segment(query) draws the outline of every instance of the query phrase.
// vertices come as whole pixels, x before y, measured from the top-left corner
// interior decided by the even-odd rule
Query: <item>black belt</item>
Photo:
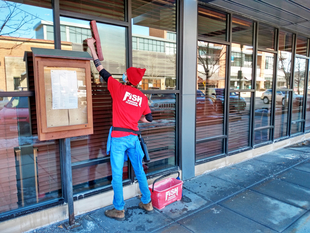
[[[130,129],[119,127],[113,127],[112,125],[112,131],[119,131],[126,132],[135,133],[133,134],[141,135],[141,131],[137,131]]]

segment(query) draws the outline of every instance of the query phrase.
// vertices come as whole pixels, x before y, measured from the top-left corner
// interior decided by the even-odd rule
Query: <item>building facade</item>
[[[139,87],[148,98],[154,120],[151,124],[140,123],[139,127],[148,146],[151,162],[143,166],[149,181],[161,175],[170,172],[181,171],[183,179],[189,179],[208,171],[233,164],[285,146],[291,143],[302,141],[310,137],[310,99],[308,95],[309,71],[310,5],[304,1],[267,1],[179,0],[142,0],[64,1],[1,1],[0,34],[0,175],[0,229],[24,231],[68,218],[68,202],[73,198],[75,214],[79,214],[112,204],[110,157],[106,152],[106,142],[112,119],[112,101],[105,83],[100,83],[99,75],[91,61],[92,93],[94,133],[90,135],[70,138],[69,154],[72,161],[68,164],[64,159],[63,140],[38,141],[34,83],[25,62],[31,60],[28,53],[32,47],[80,51],[84,51],[83,40],[91,36],[89,21],[96,19],[104,57],[103,65],[120,83],[122,74],[131,66],[146,68],[146,73]],[[138,187],[130,163],[125,161],[123,173],[124,195],[128,198],[138,195]],[[67,187],[66,166],[71,168],[72,186]],[[85,85],[79,82],[77,95],[86,97]],[[68,197],[68,189],[72,189],[73,195]]]

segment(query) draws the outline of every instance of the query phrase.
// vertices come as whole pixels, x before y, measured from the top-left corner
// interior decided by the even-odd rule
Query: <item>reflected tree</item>
[[[13,36],[18,37],[22,35],[24,36],[31,33],[32,31],[32,26],[33,20],[37,19],[38,17],[23,10],[19,8],[19,4],[1,0],[0,3],[0,16],[1,14],[0,23],[0,36]]]
[[[226,53],[226,47],[219,46],[215,46],[214,44],[209,43],[199,42],[198,49],[198,64],[203,68],[202,70],[198,70],[198,73],[205,77],[206,83],[206,85],[208,89],[208,84],[210,84],[210,79],[214,74],[218,72],[221,66],[220,62],[224,61],[225,63]]]

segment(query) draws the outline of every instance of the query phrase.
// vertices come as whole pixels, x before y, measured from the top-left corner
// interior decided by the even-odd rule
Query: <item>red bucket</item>
[[[153,184],[149,185],[149,189],[151,192],[151,197],[153,206],[158,209],[162,209],[166,206],[176,201],[177,201],[181,200],[182,196],[182,189],[183,181],[180,180],[175,178],[168,178],[159,182],[155,183],[158,180],[171,174],[172,173],[169,173],[155,180]]]

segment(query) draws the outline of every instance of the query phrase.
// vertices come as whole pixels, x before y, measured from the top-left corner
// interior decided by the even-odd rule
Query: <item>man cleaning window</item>
[[[123,220],[125,217],[122,181],[124,160],[125,162],[128,156],[130,160],[137,178],[142,195],[139,207],[147,211],[152,211],[153,209],[150,191],[149,192],[146,176],[142,164],[142,160],[144,155],[137,134],[139,132],[138,123],[140,121],[145,123],[152,122],[152,116],[151,111],[148,105],[148,99],[141,91],[137,89],[137,86],[142,79],[146,69],[142,69],[133,67],[128,68],[126,72],[123,76],[124,85],[119,82],[111,76],[109,72],[104,69],[99,60],[95,49],[94,44],[97,41],[93,38],[86,39],[86,41],[94,61],[94,63],[101,76],[106,82],[113,101],[112,108],[112,126],[110,130],[107,146],[107,152],[110,152],[110,156],[112,172],[112,185],[114,192],[114,197],[113,202],[114,208],[110,210],[105,211],[105,216],[119,220]]]

